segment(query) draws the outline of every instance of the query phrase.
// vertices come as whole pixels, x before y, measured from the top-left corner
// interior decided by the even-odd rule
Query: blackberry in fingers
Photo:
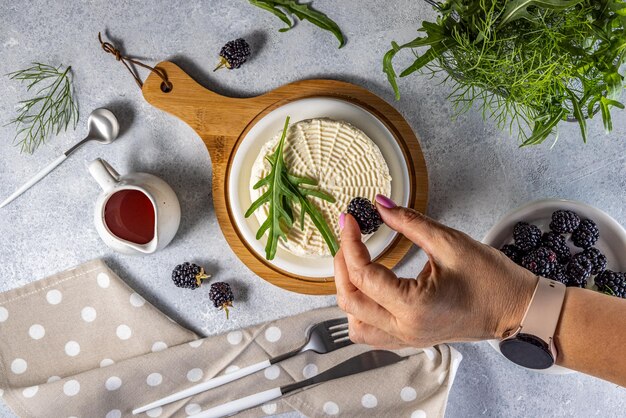
[[[375,206],[368,199],[361,197],[355,197],[349,203],[346,212],[354,217],[358,224],[362,234],[371,234],[378,230],[378,229],[383,222]]]
[[[247,60],[250,55],[250,48],[248,43],[242,38],[238,38],[238,39],[227,42],[221,49],[219,54],[220,58],[220,62],[214,70],[215,71],[221,68],[225,67],[229,69],[235,69],[240,67]]]
[[[209,295],[210,300],[211,300],[216,308],[222,309],[225,311],[227,320],[229,317],[229,308],[233,306],[234,295],[231,288],[229,284],[224,282],[218,282],[211,284]]]
[[[537,226],[530,224],[526,222],[518,222],[514,228],[513,235],[516,245],[523,251],[527,252],[535,249],[539,245],[541,237],[541,230]]]
[[[596,247],[592,247],[585,249],[582,253],[592,264],[592,269],[591,274],[598,274],[605,270],[607,265],[607,260],[605,255],[601,253]]]
[[[550,249],[546,247],[540,247],[522,258],[522,266],[529,270],[535,274],[545,277],[548,277],[556,267],[558,263],[556,254]]]
[[[525,254],[514,244],[506,244],[499,250],[510,259],[515,262],[515,263],[520,264],[522,258]]]
[[[565,237],[555,232],[547,232],[543,234],[541,241],[542,245],[551,249],[556,253],[559,262],[565,264],[569,261],[571,257],[571,253],[569,248],[567,245]]]
[[[582,248],[588,248],[593,246],[597,241],[599,237],[599,231],[596,225],[591,219],[586,219],[581,221],[578,227],[572,234],[571,239],[575,246]]]
[[[557,210],[552,214],[552,218],[549,226],[552,231],[559,233],[572,233],[579,225],[581,221],[579,216],[575,212],[568,210]]]
[[[184,262],[184,263],[177,265],[172,272],[172,280],[177,287],[184,288],[195,289],[201,286],[203,280],[211,277],[210,275],[206,274],[203,268],[195,264],[188,262]]]

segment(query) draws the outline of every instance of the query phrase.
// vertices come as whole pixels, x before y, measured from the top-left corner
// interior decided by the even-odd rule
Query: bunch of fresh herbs
[[[16,124],[17,131],[15,140],[21,147],[22,152],[33,153],[52,134],[59,134],[62,129],[67,130],[70,125],[75,129],[79,118],[78,108],[73,96],[71,74],[71,67],[55,66],[39,63],[33,63],[31,67],[8,74],[11,79],[22,81],[27,84],[27,91],[36,90],[35,97],[19,102],[18,115],[8,123]]]
[[[290,19],[289,15],[300,20],[307,20],[320,28],[331,32],[339,41],[339,49],[345,45],[345,39],[341,30],[337,24],[325,14],[312,8],[311,3],[301,3],[296,0],[249,0],[250,4],[270,12],[276,16],[288,26],[278,30],[281,32],[285,32],[291,29],[294,25],[295,20]]]
[[[407,48],[414,51],[416,60],[399,74],[403,77],[420,70],[433,74],[444,73],[446,81],[451,81],[455,85],[450,97],[458,113],[466,111],[475,103],[479,104],[484,117],[493,117],[501,128],[518,126],[522,146],[541,143],[552,133],[559,122],[566,120],[578,121],[584,142],[587,138],[586,120],[600,112],[607,134],[612,128],[610,107],[625,108],[619,100],[623,89],[623,76],[619,73],[626,56],[626,3],[621,0],[448,0],[441,4],[432,2],[440,14],[435,22],[423,22],[419,31],[425,34],[401,46],[394,42],[383,60],[383,69],[399,99],[396,71],[391,63],[398,52]],[[417,48],[427,48],[420,53]]]
[[[268,217],[261,225],[256,235],[257,241],[268,231],[268,237],[265,249],[267,260],[272,260],[275,256],[279,239],[287,240],[287,233],[295,224],[293,206],[300,205],[300,228],[304,228],[304,218],[307,213],[317,228],[334,256],[338,250],[339,246],[332,230],[317,207],[309,201],[308,196],[316,197],[334,203],[335,199],[331,196],[320,190],[313,188],[317,183],[314,179],[296,176],[289,173],[283,157],[283,151],[290,118],[287,116],[281,138],[274,153],[266,157],[271,167],[269,174],[252,186],[256,190],[263,187],[268,188],[258,199],[253,202],[245,214],[246,219],[264,204],[268,204],[269,208]]]

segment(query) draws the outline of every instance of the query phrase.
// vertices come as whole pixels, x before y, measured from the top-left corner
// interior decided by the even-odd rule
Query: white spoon
[[[85,143],[93,140],[103,144],[109,144],[117,139],[119,132],[119,124],[117,119],[113,113],[107,109],[103,108],[98,108],[91,113],[88,119],[88,125],[89,131],[87,137],[69,149],[64,153],[41,170],[27,182],[19,188],[10,196],[0,204],[0,208],[5,206],[23,193],[43,178],[58,166],[72,153]]]

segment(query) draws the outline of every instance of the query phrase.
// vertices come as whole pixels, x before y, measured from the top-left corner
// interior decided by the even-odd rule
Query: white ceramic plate
[[[607,268],[618,271],[626,271],[626,231],[619,223],[606,213],[585,203],[575,201],[555,199],[547,199],[535,201],[510,212],[491,229],[483,239],[483,243],[499,248],[506,244],[513,242],[512,235],[514,225],[520,221],[525,221],[536,225],[544,232],[548,231],[552,213],[558,209],[572,210],[582,217],[592,219],[597,225],[601,234],[596,246],[607,258],[608,263]],[[542,373],[551,374],[565,374],[575,372],[569,369],[556,365],[544,370],[535,370]],[[500,352],[498,340],[489,340],[490,344],[496,351]],[[573,254],[582,251],[568,242]],[[593,282],[589,281],[588,287],[592,287]]]
[[[339,99],[327,98],[308,98],[291,102],[268,113],[251,128],[241,142],[234,157],[228,180],[228,189],[233,217],[238,228],[251,248],[263,259],[265,255],[266,236],[259,240],[254,239],[259,226],[255,215],[244,219],[244,214],[251,203],[249,187],[252,166],[263,144],[280,132],[288,115],[291,123],[313,118],[328,118],[349,123],[360,129],[379,147],[388,166],[392,177],[390,197],[400,205],[407,206],[409,197],[409,180],[408,169],[402,151],[393,135],[378,118],[360,106]],[[275,259],[270,262],[282,270],[297,275],[314,278],[333,277],[333,257],[312,258],[297,256],[279,247]],[[396,233],[383,225],[366,243],[372,258],[379,257],[392,242]]]

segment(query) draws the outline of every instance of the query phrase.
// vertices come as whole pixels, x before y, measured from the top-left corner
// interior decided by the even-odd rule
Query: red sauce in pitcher
[[[110,196],[105,206],[104,213],[104,221],[110,232],[119,238],[128,241],[141,245],[149,243],[154,238],[155,222],[155,209],[150,199],[143,192],[131,189],[119,191]]]

